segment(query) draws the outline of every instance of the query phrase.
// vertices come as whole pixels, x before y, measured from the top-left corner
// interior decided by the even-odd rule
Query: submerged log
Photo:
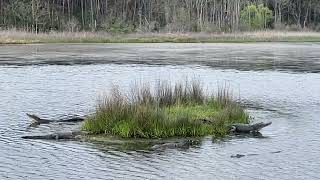
[[[33,114],[28,114],[27,112],[27,116],[31,118],[33,120],[30,126],[37,126],[41,124],[48,124],[54,122],[80,122],[85,120],[85,118],[81,117],[74,117],[61,119],[57,120],[53,120],[41,118]]]
[[[265,123],[263,122],[259,122],[261,123],[251,124],[253,125],[247,124],[235,124],[231,125],[231,127],[230,132],[241,133],[253,133],[251,132],[255,133],[259,132],[261,129],[272,124],[272,122]]]

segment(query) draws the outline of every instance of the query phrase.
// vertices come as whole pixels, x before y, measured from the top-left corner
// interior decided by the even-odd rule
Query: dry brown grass
[[[105,32],[59,32],[39,33],[37,34],[13,29],[11,30],[0,30],[0,44],[17,44],[40,43],[150,43],[173,42],[178,43],[213,42],[320,42],[320,33],[307,31],[300,32],[280,31],[264,31],[248,32],[226,33],[143,33],[121,34],[112,34]]]

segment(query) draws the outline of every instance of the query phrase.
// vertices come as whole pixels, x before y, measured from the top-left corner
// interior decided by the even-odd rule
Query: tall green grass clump
[[[126,138],[157,138],[178,137],[203,136],[207,135],[222,136],[228,132],[228,126],[233,123],[248,123],[249,120],[248,115],[242,106],[234,100],[228,88],[224,87],[220,87],[215,95],[208,95],[204,92],[202,84],[197,80],[193,80],[182,83],[177,83],[173,85],[165,81],[159,81],[154,89],[146,84],[140,86],[136,85],[127,93],[123,93],[116,87],[114,87],[110,96],[106,96],[99,99],[96,111],[93,115],[86,120],[83,129],[94,134],[103,134],[114,135]]]

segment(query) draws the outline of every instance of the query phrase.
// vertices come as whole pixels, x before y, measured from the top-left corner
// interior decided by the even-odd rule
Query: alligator
[[[186,139],[180,142],[177,142],[167,143],[155,145],[151,147],[152,150],[167,149],[180,148],[184,149],[185,148],[189,148],[190,146],[199,144],[201,142],[198,140]]]
[[[230,132],[235,133],[257,133],[263,128],[272,124],[272,122],[264,123],[265,122],[262,122],[258,123],[249,125],[251,124],[232,124],[230,127]]]
[[[82,131],[76,131],[74,132],[60,133],[56,133],[45,135],[26,136],[22,136],[21,138],[26,139],[35,139],[52,140],[68,140],[79,139],[83,136],[81,135],[87,135],[87,133]]]
[[[231,125],[229,131],[233,133],[257,133],[263,128],[272,124],[272,122],[265,123],[263,122],[259,122],[261,123],[251,124],[245,124],[241,123],[233,124]],[[206,119],[198,119],[201,123],[206,124],[213,124],[213,121]]]
[[[242,154],[235,154],[237,155],[232,155],[229,157],[234,158],[241,158],[247,156],[256,156],[261,154],[246,154],[248,155]],[[283,152],[280,150],[276,151],[268,152],[271,154],[277,154]]]
[[[74,117],[68,118],[57,120],[44,119],[37,116],[33,114],[28,114],[27,112],[27,116],[31,118],[33,120],[30,126],[34,127],[39,125],[42,124],[48,124],[54,122],[80,122],[85,120],[85,118],[81,117]]]

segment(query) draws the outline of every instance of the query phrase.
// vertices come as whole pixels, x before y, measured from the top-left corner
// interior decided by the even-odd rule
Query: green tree
[[[262,4],[258,5],[258,8],[257,6],[252,4],[244,8],[241,12],[240,17],[241,21],[245,26],[251,30],[264,29],[266,29],[273,19],[272,10]]]
[[[4,13],[7,21],[6,20],[6,24],[9,24],[15,27],[16,28],[28,28],[28,26],[32,24],[32,15],[31,8],[30,4],[26,3],[22,1],[15,1],[11,0],[5,7]]]
[[[62,31],[68,30],[72,32],[81,30],[88,31],[94,31],[105,30],[115,32],[130,32],[135,29],[140,32],[159,31],[176,31],[180,32],[201,31],[217,32],[215,31],[235,32],[244,27],[248,30],[264,29],[273,27],[280,28],[286,28],[299,30],[303,28],[316,30],[320,30],[320,5],[319,0],[211,0],[0,0],[0,28],[5,29],[16,28],[34,32],[46,32],[51,30]]]

